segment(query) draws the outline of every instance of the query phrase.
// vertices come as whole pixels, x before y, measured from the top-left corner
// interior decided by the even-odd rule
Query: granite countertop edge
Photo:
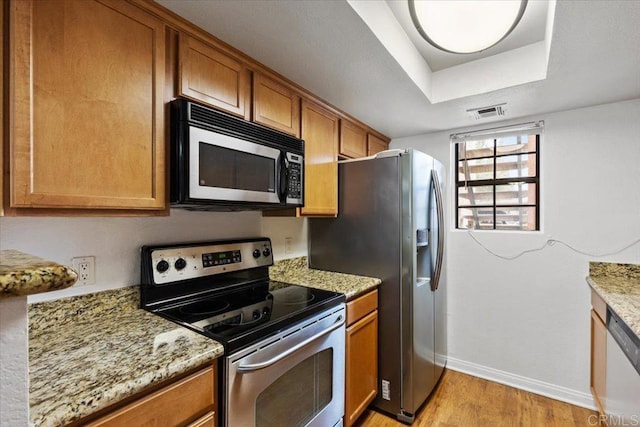
[[[66,425],[84,418],[158,384],[208,364],[223,355],[224,351],[222,344],[138,307],[138,286],[124,288],[29,305],[30,426]],[[96,328],[96,317],[102,321],[103,328]]]
[[[15,250],[0,250],[0,298],[17,297],[65,289],[73,285],[78,279],[77,273],[69,267],[28,254]]]
[[[585,278],[588,284],[604,301],[607,305],[629,328],[640,339],[640,265],[591,262],[590,265],[589,275]]]
[[[378,278],[328,271],[312,269],[308,267],[308,258],[304,257],[293,258],[277,261],[270,269],[269,274],[271,280],[279,281],[302,286],[332,291],[344,294],[347,302],[378,287],[383,281]]]

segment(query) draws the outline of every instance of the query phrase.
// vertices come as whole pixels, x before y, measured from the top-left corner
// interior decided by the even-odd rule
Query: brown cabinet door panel
[[[215,406],[215,397],[214,393],[215,375],[213,368],[209,367],[173,384],[167,386],[159,390],[89,424],[88,427],[151,426],[170,426],[185,425],[196,418],[194,425],[199,426],[213,426],[213,410]],[[206,416],[201,415],[209,410]],[[206,422],[209,415],[209,423]]]
[[[165,27],[161,22],[134,6],[124,2],[76,0],[54,1],[21,1],[11,2],[11,96],[10,149],[11,207],[161,209],[165,208],[165,138],[163,93],[165,72]]]
[[[300,97],[294,91],[279,83],[265,77],[258,73],[254,73],[253,82],[253,121],[264,125],[279,131],[298,137],[300,136]]]
[[[301,215],[336,216],[338,212],[337,189],[337,158],[339,127],[339,120],[336,115],[317,105],[303,100],[302,105],[302,125],[301,132],[302,138],[305,142],[305,175],[304,179],[305,199],[305,205],[301,210]]]
[[[346,329],[346,355],[345,394],[345,426],[349,427],[355,422],[377,395],[378,347],[378,312],[376,310]]]
[[[248,81],[248,71],[242,63],[230,57],[213,47],[185,34],[180,34],[179,49],[179,95],[193,99],[241,117],[248,119],[247,109]]]
[[[369,156],[373,155],[381,151],[387,150],[389,143],[378,137],[372,134],[368,134],[367,152]]]
[[[367,156],[367,133],[365,129],[350,122],[343,119],[340,123],[340,141],[339,154],[346,157],[355,158],[363,157]]]
[[[591,312],[591,360],[590,387],[600,414],[605,414],[606,407],[604,407],[606,386],[606,359],[607,329],[605,324],[596,311],[592,309]]]

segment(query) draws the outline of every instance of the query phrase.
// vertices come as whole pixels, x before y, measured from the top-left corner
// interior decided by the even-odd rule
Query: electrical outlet
[[[76,283],[76,286],[90,285],[95,284],[95,256],[87,256],[85,257],[80,257],[72,258],[72,268],[76,271],[78,275],[78,279]]]
[[[293,249],[292,248],[292,237],[286,237],[285,240],[285,254],[288,254],[292,253]]]

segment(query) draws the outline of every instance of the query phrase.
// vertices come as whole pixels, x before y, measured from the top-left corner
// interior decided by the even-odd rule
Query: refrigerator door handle
[[[432,183],[435,194],[436,209],[437,217],[438,239],[436,250],[437,250],[436,260],[431,282],[431,288],[434,292],[438,289],[439,281],[442,269],[444,244],[444,217],[443,200],[439,177],[435,168],[432,171]],[[430,217],[430,222],[433,220]]]

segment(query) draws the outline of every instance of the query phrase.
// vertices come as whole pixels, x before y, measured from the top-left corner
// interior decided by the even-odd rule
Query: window
[[[458,229],[500,230],[539,230],[539,155],[540,135],[539,130],[534,133],[527,132],[505,135],[496,134],[488,136],[484,134],[463,136],[464,141],[455,143],[455,161],[457,166],[456,181],[456,212]],[[457,137],[452,135],[452,140],[456,141]]]

